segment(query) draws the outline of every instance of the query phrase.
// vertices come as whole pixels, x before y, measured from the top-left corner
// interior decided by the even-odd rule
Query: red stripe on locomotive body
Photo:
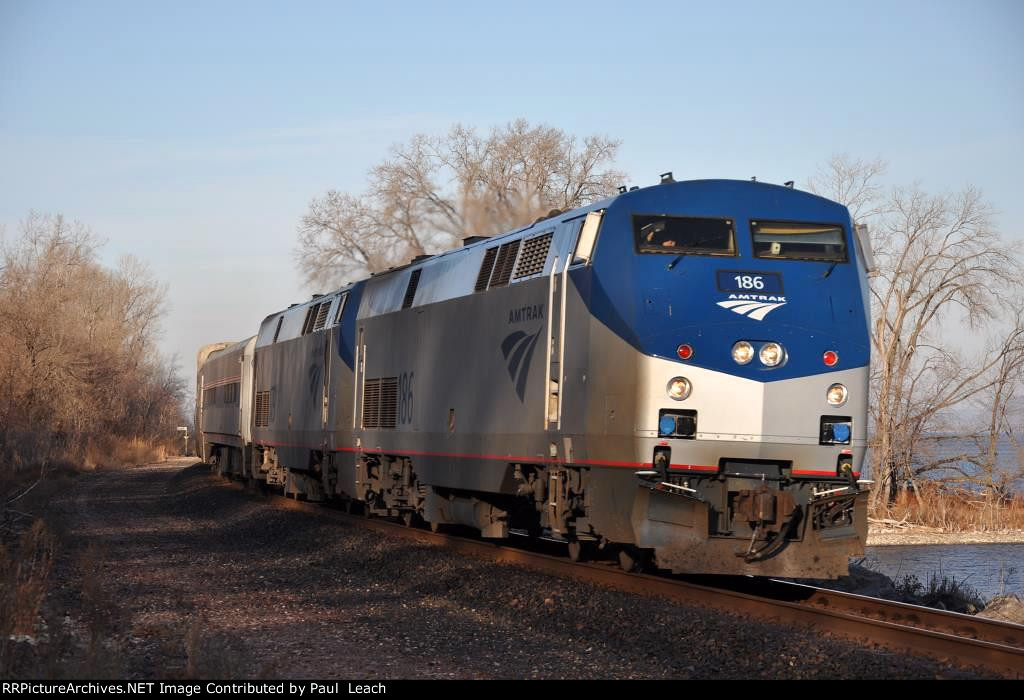
[[[334,447],[331,452],[385,452],[389,454],[400,454],[404,456],[420,456],[449,457],[455,460],[486,460],[492,462],[523,462],[531,464],[558,465],[562,462],[549,457],[527,456],[512,454],[466,454],[458,452],[429,452],[412,449],[386,449],[382,447]],[[655,466],[650,462],[613,462],[605,460],[578,460],[568,464],[592,467],[620,467],[628,469],[651,469]],[[705,473],[718,472],[718,468],[713,465],[669,465],[669,469],[676,471]],[[266,447],[296,447],[304,449],[324,449],[324,445],[298,445],[287,442],[257,442],[256,444]],[[828,471],[795,469],[792,476],[820,476],[837,478],[835,470]],[[854,472],[852,476],[860,478],[860,472]]]
[[[791,473],[795,476],[821,476],[832,477],[834,478],[838,476],[835,470],[802,470],[794,469]],[[860,478],[860,472],[853,472],[853,476],[856,478]]]

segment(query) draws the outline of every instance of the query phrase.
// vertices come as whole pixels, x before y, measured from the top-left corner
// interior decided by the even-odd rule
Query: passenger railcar
[[[674,572],[825,577],[845,575],[849,556],[862,553],[866,530],[866,491],[859,479],[866,443],[869,344],[867,282],[870,253],[845,207],[812,194],[764,183],[718,180],[674,182],[669,175],[661,185],[634,190],[493,238],[470,238],[462,248],[416,261],[267,316],[254,339],[199,356],[197,418],[204,457],[227,471],[266,482],[312,500],[339,498],[372,514],[477,528],[485,537],[506,538],[512,531],[564,540],[575,559],[593,548],[617,553],[626,567],[643,558]],[[252,403],[248,414],[238,405],[237,431],[226,417],[232,406],[209,392],[234,376]]]

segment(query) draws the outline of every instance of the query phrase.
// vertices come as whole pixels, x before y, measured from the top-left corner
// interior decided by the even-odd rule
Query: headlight
[[[759,355],[760,360],[765,366],[772,367],[779,365],[785,360],[785,351],[783,347],[777,343],[771,342],[765,344],[761,349]]]
[[[685,399],[690,395],[692,387],[688,379],[681,377],[675,377],[668,382],[667,389],[667,393],[670,398],[677,401],[681,401]]]
[[[741,365],[748,364],[753,358],[754,354],[754,350],[750,343],[743,341],[739,341],[732,347],[732,356],[735,362]]]
[[[848,396],[847,388],[841,383],[831,384],[826,393],[826,401],[832,406],[839,407],[846,403]]]

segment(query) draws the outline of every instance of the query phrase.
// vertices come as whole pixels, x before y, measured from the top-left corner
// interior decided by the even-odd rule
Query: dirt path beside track
[[[61,586],[49,604],[66,607],[68,619],[79,619],[84,598],[75,579],[84,551],[101,560],[97,575],[103,596],[128,633],[110,660],[110,673],[131,678],[232,677],[348,678],[374,680],[393,678],[695,678],[922,678],[975,676],[931,661],[823,637],[807,629],[771,624],[627,594],[494,563],[462,558],[443,549],[402,540],[394,540],[314,514],[295,511],[255,493],[228,487],[203,468],[180,460],[169,464],[82,475],[69,493],[54,504],[65,532],[63,551],[55,573]]]

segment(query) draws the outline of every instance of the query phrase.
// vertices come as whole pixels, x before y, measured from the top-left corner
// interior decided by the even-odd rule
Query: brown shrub
[[[919,482],[917,489],[900,491],[895,500],[889,504],[879,502],[871,512],[872,517],[937,528],[949,532],[1024,530],[1024,497],[1019,495],[1010,498],[978,493],[962,489],[947,487],[937,482]]]

